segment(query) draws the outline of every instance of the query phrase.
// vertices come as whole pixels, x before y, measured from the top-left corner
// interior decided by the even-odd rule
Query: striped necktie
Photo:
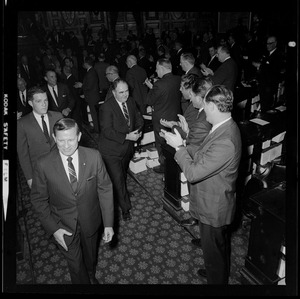
[[[127,122],[128,128],[130,125],[130,120],[129,115],[126,104],[125,103],[124,101],[122,104],[122,106],[125,118]]]
[[[72,161],[73,158],[69,156],[67,159],[68,163],[68,169],[70,181],[73,191],[76,191],[77,187],[77,178],[75,169],[73,164]]]
[[[22,103],[25,107],[26,106],[26,102],[24,94],[24,92],[22,92]]]
[[[53,93],[55,97],[56,106],[58,106],[58,97],[56,92],[54,88],[55,87],[51,87],[53,88]]]

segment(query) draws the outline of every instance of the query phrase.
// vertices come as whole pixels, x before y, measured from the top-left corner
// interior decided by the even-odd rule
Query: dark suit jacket
[[[90,105],[96,105],[100,100],[99,80],[98,77],[96,70],[92,67],[88,71],[85,75],[83,81],[82,89],[85,97],[85,101]]]
[[[214,74],[211,78],[212,80],[214,85],[224,85],[233,92],[234,92],[235,87],[237,79],[238,71],[237,65],[233,59],[229,58],[221,64],[219,68],[214,72]]]
[[[236,200],[235,191],[236,193],[236,182],[241,155],[241,138],[239,129],[236,123],[231,119],[208,135],[200,146],[189,145],[186,149],[181,149],[176,152],[174,157],[190,184],[190,212],[193,217],[200,220],[200,222],[214,227],[218,227],[230,224],[233,220],[235,212]]]
[[[47,94],[49,105],[49,110],[62,112],[65,108],[70,108],[72,111],[75,105],[75,100],[68,87],[66,84],[58,82],[57,84],[58,96],[58,106],[56,105],[48,87],[48,84],[44,85],[43,89]]]
[[[150,62],[148,58],[145,56],[140,59],[139,59],[137,63],[138,63],[138,65],[145,69],[146,73],[147,73],[147,77],[149,77],[154,74],[155,70],[155,64],[154,62]]]
[[[27,89],[28,89],[36,84],[37,78],[37,76],[33,66],[29,64],[28,65],[29,76],[27,73],[23,65],[24,64],[20,64],[19,66],[20,70],[20,74],[22,78],[26,81],[27,85]]]
[[[65,79],[65,83],[68,87],[75,101],[75,104],[71,113],[70,116],[71,117],[76,120],[77,123],[81,124],[81,101],[82,101],[80,97],[80,89],[75,88],[74,86],[77,81],[73,74],[67,78],[66,76]]]
[[[114,96],[112,92],[113,88],[112,86],[113,82],[110,82],[109,85],[109,87],[106,94],[105,101],[106,101],[110,98],[114,98]],[[118,79],[119,77],[114,80],[114,81]]]
[[[32,107],[28,104],[27,98],[25,98],[26,104],[25,106],[23,105],[22,100],[20,96],[19,91],[17,93],[17,110],[18,112],[22,112],[22,117],[28,114],[32,111]]]
[[[153,88],[149,90],[147,97],[147,103],[149,106],[153,106],[154,112],[153,110],[152,117],[153,129],[159,132],[161,128],[165,128],[160,124],[160,118],[165,119],[171,121],[177,121],[178,119],[177,113],[181,113],[181,97],[182,95],[180,91],[181,77],[171,73],[167,73],[160,79],[153,84]]]
[[[108,89],[109,85],[109,83],[106,77],[106,69],[109,65],[108,63],[101,61],[95,63],[94,68],[96,71],[98,76],[99,82],[99,89],[100,91],[104,91]]]
[[[189,144],[200,145],[204,140],[207,135],[211,129],[212,125],[206,120],[206,115],[204,110],[203,109],[200,113],[198,109],[194,108],[192,103],[191,103],[185,113],[185,117],[189,127],[189,133],[187,137],[186,143]]]
[[[221,64],[221,63],[218,58],[217,56],[213,56],[215,57],[208,63],[207,67],[211,69],[214,73],[216,71]]]
[[[200,77],[200,78],[204,76],[203,75],[201,71],[198,67],[194,66],[186,73],[189,74],[194,74]]]
[[[48,142],[41,128],[35,118],[32,112],[23,117],[17,121],[17,151],[19,159],[20,164],[25,176],[26,180],[32,179],[33,173],[33,169],[35,165],[38,158],[43,155],[51,151],[56,145],[54,140],[52,136],[53,130],[53,126],[57,120],[58,120],[64,117],[60,112],[48,111],[49,122],[50,128],[50,145]]]
[[[119,105],[114,97],[111,97],[100,106],[99,115],[101,131],[98,146],[99,144],[99,149],[102,155],[107,155],[120,157],[124,156],[127,151],[128,147],[134,147],[134,142],[127,140],[125,140],[126,134],[139,128],[143,126],[144,122],[143,118],[136,106],[135,102],[132,97],[129,97],[126,102],[127,104],[130,120],[130,127],[127,126],[127,123]]]
[[[178,52],[174,52],[172,56],[171,55],[172,71],[173,74],[181,76],[184,73],[180,65],[180,57],[183,52],[184,54],[184,50],[182,47]]]
[[[80,230],[88,237],[92,235],[98,230],[103,220],[104,227],[113,227],[113,197],[112,184],[107,172],[99,151],[89,148],[78,146],[79,169],[78,186],[76,193],[73,190],[66,173],[58,149],[56,149],[38,160],[34,173],[33,183],[31,191],[31,201],[43,226],[48,234],[51,235],[56,231],[61,228],[65,229],[71,232],[72,236],[65,236],[66,246],[70,244],[75,234],[77,222],[79,221],[80,225]]]
[[[259,81],[260,84],[264,85],[271,86],[274,88],[278,87],[281,78],[281,74],[280,74],[283,67],[283,57],[281,53],[280,53],[278,49],[276,49],[271,55],[267,55],[263,57],[260,68],[258,77]]]
[[[126,80],[129,86],[130,91],[131,95],[137,104],[138,107],[142,113],[146,113],[146,99],[148,91],[148,88],[144,83],[147,77],[147,73],[146,73],[145,69],[144,69],[138,65],[134,65],[133,67],[129,69],[126,73]]]

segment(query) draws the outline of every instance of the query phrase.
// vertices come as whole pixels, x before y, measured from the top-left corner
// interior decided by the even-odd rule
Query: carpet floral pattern
[[[161,174],[156,174],[151,168],[136,175],[128,175],[127,188],[135,195],[131,197],[132,207],[132,220],[125,222],[119,219],[118,240],[116,245],[100,243],[96,273],[96,277],[100,284],[115,284],[120,285],[139,284],[156,285],[160,284],[169,285],[193,285],[206,284],[206,279],[197,275],[197,270],[205,265],[202,255],[202,249],[194,246],[191,242],[192,238],[199,236],[199,227],[195,226],[189,230],[182,228],[164,208],[162,201],[164,185]],[[18,224],[23,237],[23,259],[17,258],[16,269],[16,284],[22,285],[33,284],[67,284],[71,283],[66,261],[56,246],[48,238],[33,210],[29,198],[29,191],[25,179],[22,174],[18,176],[18,203],[19,211]],[[244,265],[248,245],[249,229],[242,227],[233,232],[232,241],[231,272],[229,285],[240,285],[240,271]],[[182,219],[189,217],[189,213],[181,209],[177,215]]]
[[[104,244],[100,244],[96,276],[101,284],[205,284],[206,280],[196,274],[197,270],[203,266],[202,249],[194,247],[191,243],[192,236],[173,219],[163,208],[159,200],[163,193],[163,183],[160,176],[150,169],[139,175],[142,181],[147,178],[147,183],[141,187],[132,177],[128,176],[128,189],[135,193],[132,199],[132,220],[127,222],[120,220],[120,226],[118,234],[118,244],[114,247]],[[25,216],[31,250],[32,272],[30,270],[29,255],[22,261],[17,263],[17,284],[70,284],[70,277],[65,260],[56,246],[47,239],[45,232],[31,207],[28,194],[25,198],[27,212]],[[232,266],[229,284],[240,284],[240,276],[239,272],[243,266],[247,247],[247,232],[243,228],[234,234],[232,240]],[[151,190],[152,197],[144,188]]]

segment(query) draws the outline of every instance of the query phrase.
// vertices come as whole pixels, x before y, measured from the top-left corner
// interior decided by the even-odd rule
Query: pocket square
[[[66,97],[65,93],[64,95],[63,93],[62,97]]]
[[[94,178],[96,177],[94,176],[92,176],[88,178],[85,180],[89,181]]]

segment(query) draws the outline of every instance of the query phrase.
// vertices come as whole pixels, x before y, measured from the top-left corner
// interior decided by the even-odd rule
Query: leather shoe
[[[161,165],[153,167],[153,171],[157,173],[163,174],[164,172],[164,167],[160,167],[162,166]]]
[[[198,220],[192,217],[188,219],[186,219],[181,221],[180,224],[182,226],[192,226],[198,224]]]
[[[198,247],[201,247],[202,243],[201,245],[201,239],[199,238],[197,239],[192,239],[191,242],[192,244]]]
[[[125,221],[127,221],[132,219],[130,212],[129,211],[122,214],[124,222]]]
[[[89,274],[89,276],[91,284],[99,284],[98,280],[96,279],[95,275]]]
[[[207,274],[205,269],[199,269],[197,272],[198,275],[203,277],[206,278],[207,278]]]

